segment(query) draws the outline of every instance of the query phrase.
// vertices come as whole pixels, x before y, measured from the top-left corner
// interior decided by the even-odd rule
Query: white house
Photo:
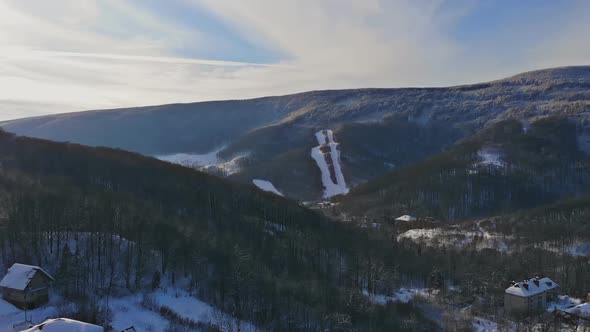
[[[504,303],[505,312],[511,314],[528,315],[541,312],[545,309],[547,302],[553,299],[557,296],[556,292],[559,287],[560,286],[549,278],[546,277],[542,278],[536,277],[519,282],[514,282],[510,287],[505,290]]]

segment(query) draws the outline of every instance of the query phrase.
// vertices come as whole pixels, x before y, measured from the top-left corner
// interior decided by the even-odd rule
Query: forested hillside
[[[170,281],[188,280],[192,292],[200,298],[238,319],[266,330],[348,330],[353,327],[359,330],[430,330],[434,328],[411,304],[401,304],[384,307],[373,304],[362,294],[362,290],[376,291],[377,287],[390,289],[400,283],[376,271],[394,270],[396,252],[373,243],[365,232],[330,221],[283,198],[195,171],[136,154],[104,148],[92,148],[19,137],[0,132],[0,212],[1,220],[0,245],[1,261],[6,268],[14,262],[31,263],[46,266],[58,279],[55,285],[65,298],[79,304],[77,311],[70,314],[88,321],[102,322],[109,317],[103,306],[105,300],[126,293],[145,293],[158,286],[160,275]]]
[[[587,257],[556,249],[574,244],[570,233],[553,231],[567,221],[566,231],[584,230],[587,201],[576,201],[481,221],[476,234],[484,229],[499,234],[498,240],[512,239],[508,248],[479,246],[485,232],[466,242],[473,232],[467,224],[459,239],[450,243],[435,239],[425,242],[405,239],[402,235],[418,226],[382,223],[379,228],[363,228],[361,223],[336,223],[278,196],[144,156],[116,150],[50,142],[2,133],[0,137],[0,200],[1,204],[0,263],[6,267],[16,261],[42,265],[58,278],[54,288],[67,300],[77,305],[59,314],[102,324],[115,314],[106,308],[123,294],[145,294],[141,304],[151,309],[155,305],[149,295],[165,280],[216,307],[243,324],[262,330],[325,331],[429,331],[445,328],[460,328],[455,309],[473,303],[480,303],[471,309],[474,313],[491,316],[501,314],[503,290],[510,281],[536,274],[550,275],[559,281],[562,290],[573,296],[583,296],[588,288]],[[428,303],[417,302],[384,304],[373,299],[379,296],[389,296],[410,285],[428,289]],[[521,136],[522,129],[517,123],[507,122],[482,134],[479,142],[503,142],[497,136],[512,140]],[[546,128],[562,128],[561,134],[567,137],[569,122],[547,120],[532,125],[522,139],[535,132],[548,139]],[[576,150],[557,152],[542,144],[549,160],[580,157]],[[183,332],[193,329],[220,330],[220,325],[205,325],[183,320]],[[156,306],[155,313],[175,318],[173,309]],[[583,231],[575,243],[587,241]],[[508,153],[502,160],[513,160]],[[469,150],[476,154],[477,145]]]
[[[369,215],[378,219],[390,220],[407,213],[434,217],[448,221],[456,221],[475,217],[490,216],[522,209],[540,206],[566,198],[587,194],[590,181],[590,157],[578,139],[576,123],[563,117],[551,117],[538,120],[526,125],[514,120],[504,120],[483,130],[446,151],[424,161],[395,170],[356,188],[348,195],[340,198],[342,212],[351,215]]]

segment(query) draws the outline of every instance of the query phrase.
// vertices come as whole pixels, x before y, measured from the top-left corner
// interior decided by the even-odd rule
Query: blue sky
[[[3,48],[0,58],[0,120],[41,114],[155,104],[264,96],[320,89],[371,87],[436,86],[471,83],[500,78],[523,71],[554,66],[590,64],[590,45],[587,34],[590,29],[590,5],[588,1],[565,0],[496,0],[193,0],[0,0],[0,38]]]

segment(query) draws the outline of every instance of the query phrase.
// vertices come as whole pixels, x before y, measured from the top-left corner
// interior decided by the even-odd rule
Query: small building
[[[539,313],[545,310],[547,302],[554,300],[557,296],[557,290],[560,286],[549,278],[546,277],[542,278],[537,277],[518,282],[513,282],[511,286],[505,290],[504,301],[504,306],[506,314],[521,315],[525,316]]]
[[[416,218],[410,215],[404,215],[395,219],[395,221],[405,222],[409,222],[416,221]]]
[[[70,319],[62,318],[58,318],[56,319],[49,319],[40,324],[34,326],[20,332],[87,332],[102,332],[105,330],[101,327],[96,325],[91,324]]]
[[[48,302],[49,298],[48,290],[50,283],[55,280],[40,267],[16,263],[8,270],[6,275],[0,282],[0,292],[3,299],[22,309],[27,308],[34,308],[39,306]]]

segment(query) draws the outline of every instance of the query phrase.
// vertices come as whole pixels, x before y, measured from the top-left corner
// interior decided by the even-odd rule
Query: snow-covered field
[[[334,141],[333,132],[330,130],[322,130],[315,133],[319,145],[311,149],[311,156],[316,162],[321,172],[321,177],[324,188],[324,198],[329,198],[336,195],[347,194],[349,190],[342,172],[340,161],[340,153],[337,148],[339,143]],[[330,170],[330,166],[325,158],[330,158],[336,182],[333,181]],[[330,149],[329,153],[324,154],[321,149],[326,146]]]
[[[259,179],[253,179],[252,181],[255,186],[264,191],[271,192],[277,195],[282,196],[284,195],[279,191],[276,188],[271,182]]]

